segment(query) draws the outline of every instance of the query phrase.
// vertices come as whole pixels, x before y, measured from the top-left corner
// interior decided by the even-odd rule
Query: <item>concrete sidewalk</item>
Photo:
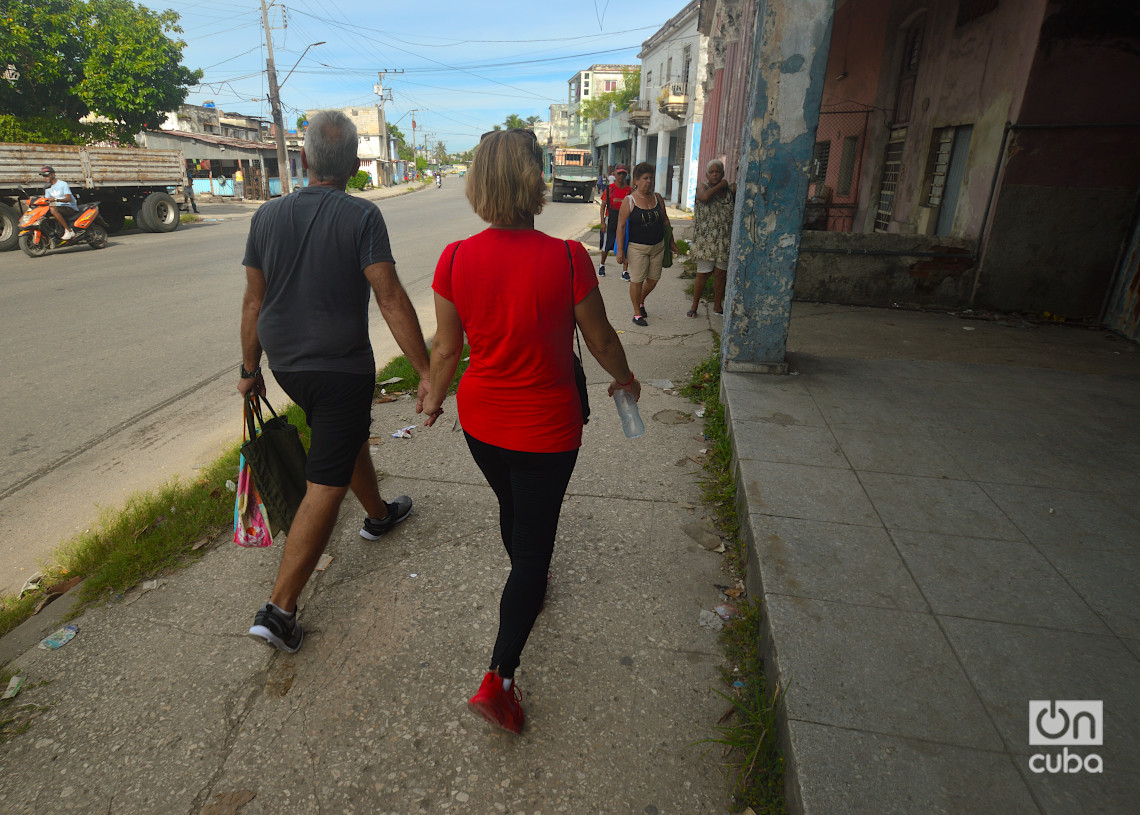
[[[388,537],[372,543],[357,536],[362,510],[350,496],[332,537],[329,568],[315,575],[300,602],[307,640],[296,655],[281,654],[245,636],[255,610],[269,595],[281,548],[240,550],[224,532],[201,562],[78,617],[76,638],[57,650],[27,649],[11,663],[29,682],[16,700],[29,727],[0,745],[0,812],[289,815],[305,813],[637,813],[724,815],[720,754],[700,744],[727,706],[717,694],[721,657],[714,630],[700,625],[701,613],[722,602],[722,557],[701,547],[682,527],[702,521],[698,463],[705,445],[694,403],[647,383],[639,406],[648,429],[640,440],[625,440],[600,367],[586,360],[593,413],[561,517],[551,590],[517,675],[528,719],[520,738],[496,731],[464,707],[486,668],[497,624],[498,598],[509,567],[498,534],[497,507],[456,426],[453,399],[437,427],[416,429],[409,440],[391,438],[392,431],[421,422],[410,398],[374,406],[375,458],[386,498],[405,492],[416,500],[414,514]],[[650,301],[650,329],[621,325],[628,308],[627,284],[607,277],[601,290],[640,378],[681,382],[712,347],[711,325],[684,318],[682,281],[667,279]],[[25,646],[55,626],[35,617],[40,628]]]
[[[308,641],[297,655],[279,654],[243,636],[273,580],[280,549],[239,550],[223,534],[203,562],[79,618],[77,637],[58,651],[29,650],[12,662],[31,682],[15,701],[38,706],[28,729],[0,746],[0,812],[224,813],[724,813],[724,785],[712,755],[697,746],[721,713],[716,639],[697,619],[720,600],[721,563],[682,530],[702,518],[697,481],[703,441],[692,403],[667,392],[660,380],[681,381],[710,350],[721,321],[705,308],[690,320],[682,282],[668,273],[648,304],[649,328],[629,324],[628,286],[612,273],[600,282],[608,311],[646,388],[640,406],[649,430],[638,442],[624,440],[599,367],[586,359],[594,412],[560,523],[551,593],[518,673],[529,723],[519,739],[493,732],[464,710],[488,659],[506,563],[497,538],[495,505],[449,413],[437,427],[398,441],[388,434],[417,420],[407,399],[374,407],[375,454],[384,495],[412,494],[416,513],[390,537],[372,544],[357,537],[360,507],[350,498],[330,544],[331,566],[314,578],[302,601]],[[776,377],[726,374],[721,382],[736,453],[741,521],[754,553],[749,589],[764,601],[769,672],[788,689],[782,720],[792,813],[946,815],[1131,813],[1140,783],[1140,534],[1140,352],[1106,332],[1051,326],[1008,325],[933,314],[795,304],[789,341],[792,375]],[[1031,700],[1103,701],[1103,746],[1036,747],[1028,744]],[[1103,773],[1037,773],[1029,769],[1033,754],[1061,755],[1099,756]]]
[[[725,375],[721,384],[733,435],[743,528],[754,552],[749,589],[763,596],[768,670],[788,690],[782,719],[791,813],[1078,815],[1135,812],[1140,769],[1140,357],[1135,346],[1104,332],[1046,326],[1014,328],[952,317],[797,304],[790,330],[790,376]],[[1102,746],[1030,745],[1031,700],[1103,701]],[[1061,733],[1066,720],[1049,710],[1045,729]]]

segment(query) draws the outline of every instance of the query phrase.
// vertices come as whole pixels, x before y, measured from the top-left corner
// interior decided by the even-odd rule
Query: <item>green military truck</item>
[[[79,204],[99,202],[101,216],[112,234],[121,229],[127,216],[133,217],[137,226],[146,232],[169,232],[179,228],[181,212],[190,212],[193,205],[192,185],[187,175],[184,153],[174,150],[153,150],[138,148],[0,143],[0,251],[14,249],[18,242],[17,222],[28,198],[42,194],[45,187],[39,168],[52,165],[58,178],[68,183]]]

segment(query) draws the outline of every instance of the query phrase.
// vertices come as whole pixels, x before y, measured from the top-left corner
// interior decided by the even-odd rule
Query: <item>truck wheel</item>
[[[176,230],[180,224],[180,212],[176,203],[172,196],[164,192],[153,192],[145,198],[139,212],[144,214],[145,220],[154,227],[151,231],[167,233]]]
[[[136,227],[145,232],[155,232],[155,229],[146,217],[146,212],[142,201],[135,200],[129,203],[131,216],[135,223]]]
[[[41,235],[41,240],[37,243],[32,244],[30,235],[25,234],[18,237],[19,246],[29,257],[38,258],[47,254],[48,250],[48,243],[46,237]]]
[[[0,203],[0,251],[6,251],[17,247],[19,237],[18,230],[18,221],[19,217],[15,209],[6,204]]]

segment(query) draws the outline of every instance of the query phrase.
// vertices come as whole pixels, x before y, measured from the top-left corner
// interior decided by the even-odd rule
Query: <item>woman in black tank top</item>
[[[617,256],[619,263],[629,263],[630,285],[630,297],[634,312],[633,323],[639,326],[648,326],[645,299],[656,286],[661,277],[666,231],[669,221],[662,196],[654,192],[654,166],[644,161],[634,168],[632,190],[625,198],[619,211],[617,230],[618,237]],[[672,251],[677,252],[676,241],[671,241]]]

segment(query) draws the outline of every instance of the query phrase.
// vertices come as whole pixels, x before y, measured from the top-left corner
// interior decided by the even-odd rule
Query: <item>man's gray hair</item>
[[[308,162],[310,176],[318,181],[343,182],[355,175],[359,168],[357,127],[343,112],[335,110],[323,110],[316,113],[310,120],[304,136],[304,148]]]

